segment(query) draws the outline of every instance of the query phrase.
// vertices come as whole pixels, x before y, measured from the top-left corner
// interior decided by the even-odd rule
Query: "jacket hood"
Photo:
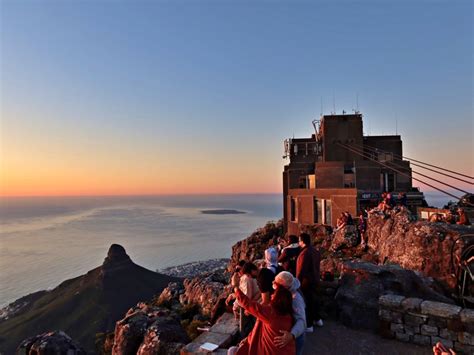
[[[299,289],[301,285],[299,280],[298,279],[294,277],[293,280],[293,282],[289,290],[292,294],[294,293]]]
[[[276,267],[278,266],[278,253],[276,249],[272,247],[271,247],[265,250],[265,256],[266,266],[269,267],[273,266]]]

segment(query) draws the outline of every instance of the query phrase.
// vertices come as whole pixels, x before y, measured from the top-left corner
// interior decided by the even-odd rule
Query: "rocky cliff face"
[[[419,271],[425,275],[432,277],[441,282],[450,289],[454,289],[456,282],[452,267],[452,261],[456,264],[464,245],[462,240],[457,241],[461,235],[473,232],[471,227],[421,221],[412,221],[408,211],[403,211],[398,213],[392,212],[389,218],[383,218],[377,215],[371,215],[368,219],[368,244],[371,252],[376,254],[380,263],[387,262],[395,263],[407,269]]]

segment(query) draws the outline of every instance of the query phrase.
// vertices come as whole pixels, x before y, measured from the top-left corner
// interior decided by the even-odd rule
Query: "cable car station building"
[[[316,132],[309,138],[295,138],[285,140],[285,158],[289,158],[289,164],[284,167],[283,178],[284,218],[286,231],[291,234],[298,234],[302,225],[324,224],[334,226],[341,212],[347,211],[355,217],[359,211],[376,206],[380,200],[383,191],[391,192],[396,197],[399,192],[406,192],[408,207],[416,212],[416,207],[422,204],[423,194],[412,187],[410,162],[402,160],[402,143],[400,135],[372,136],[363,136],[362,114],[356,112],[355,114],[329,115],[322,116],[320,120],[312,121]]]

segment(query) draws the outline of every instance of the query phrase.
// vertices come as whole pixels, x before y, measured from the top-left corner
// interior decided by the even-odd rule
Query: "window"
[[[290,207],[290,220],[294,222],[295,220],[296,222],[296,200],[295,198],[291,198]]]
[[[331,200],[324,200],[325,204],[325,224],[331,225],[332,218],[331,213]]]
[[[321,201],[314,197],[313,200],[313,223],[320,223],[321,219],[320,213],[321,209]]]

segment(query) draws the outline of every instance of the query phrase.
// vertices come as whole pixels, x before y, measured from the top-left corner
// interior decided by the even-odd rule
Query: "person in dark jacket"
[[[319,314],[318,301],[316,295],[320,280],[320,253],[311,244],[311,238],[307,233],[302,233],[299,238],[299,244],[302,249],[298,257],[297,261],[296,276],[301,284],[301,290],[305,299],[306,305],[307,332],[313,332],[313,324],[316,319],[316,325],[323,326],[323,322]]]
[[[294,276],[296,276],[296,265],[298,256],[302,248],[298,244],[298,237],[295,235],[288,235],[288,245],[283,249],[281,254],[278,260],[282,265],[285,270],[290,272]]]

